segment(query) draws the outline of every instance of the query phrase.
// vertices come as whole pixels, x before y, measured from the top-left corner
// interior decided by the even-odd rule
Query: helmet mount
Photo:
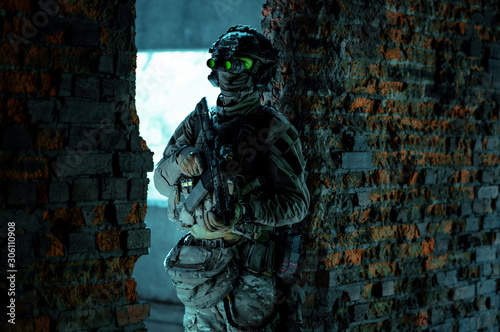
[[[279,52],[275,49],[267,38],[261,33],[252,27],[247,25],[237,25],[230,28],[213,43],[209,50],[211,57],[207,62],[207,66],[213,70],[207,78],[215,87],[219,87],[218,71],[228,71],[237,74],[241,73],[245,71],[254,77],[255,86],[259,89],[263,89],[267,86],[274,74]]]

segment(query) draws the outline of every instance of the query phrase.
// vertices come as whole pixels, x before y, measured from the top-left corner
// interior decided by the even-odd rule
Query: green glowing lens
[[[231,67],[231,62],[229,61],[225,61],[224,66],[226,70],[229,70]]]
[[[210,68],[213,68],[215,65],[215,61],[213,59],[209,59],[207,62],[207,66]]]
[[[244,62],[245,68],[247,70],[251,69],[253,64],[253,60],[249,58],[241,57],[235,57],[235,59],[238,59]]]

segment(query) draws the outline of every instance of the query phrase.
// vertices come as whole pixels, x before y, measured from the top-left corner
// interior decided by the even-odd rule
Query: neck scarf
[[[221,119],[226,119],[247,114],[260,105],[260,93],[254,89],[253,77],[249,74],[244,72],[239,74],[234,74],[229,72],[219,71],[219,83],[221,90],[217,100],[217,112]]]

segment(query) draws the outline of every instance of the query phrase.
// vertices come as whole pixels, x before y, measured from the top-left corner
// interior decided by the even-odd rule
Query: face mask
[[[226,117],[230,117],[234,115],[240,115],[248,113],[260,104],[260,99],[259,92],[254,89],[253,77],[249,74],[244,72],[239,74],[229,73],[231,72],[218,71],[219,84],[221,91],[217,103],[220,114]]]
[[[231,95],[232,93],[242,91],[253,87],[253,78],[250,74],[246,73],[235,74],[230,72],[224,71],[218,71],[219,79],[219,85],[223,94],[228,92],[230,93],[226,95]]]

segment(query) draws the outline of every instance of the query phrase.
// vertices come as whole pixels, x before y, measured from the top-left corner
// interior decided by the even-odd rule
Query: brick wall
[[[2,289],[9,289],[9,306],[14,300],[15,309],[2,310],[2,330],[31,331],[86,331],[99,328],[108,331],[134,331],[143,329],[142,320],[149,315],[149,304],[138,302],[132,273],[137,259],[148,252],[150,234],[144,223],[146,208],[147,172],[153,170],[152,155],[139,134],[137,113],[135,109],[135,60],[136,54],[134,24],[135,14],[134,1],[62,0],[19,1],[11,0],[0,3],[0,129],[0,218],[2,222],[2,267],[12,279],[1,278]],[[15,313],[15,326],[4,320],[12,318]],[[9,257],[5,248],[14,248]]]
[[[306,254],[301,275],[307,293],[305,309],[307,331],[395,331],[418,330],[441,331],[499,331],[500,291],[500,137],[499,105],[500,101],[500,7],[498,2],[475,0],[461,1],[350,1],[268,0],[263,8],[263,30],[283,53],[275,89],[265,97],[287,115],[302,133],[309,170],[308,184],[313,196],[310,216],[304,225]]]

